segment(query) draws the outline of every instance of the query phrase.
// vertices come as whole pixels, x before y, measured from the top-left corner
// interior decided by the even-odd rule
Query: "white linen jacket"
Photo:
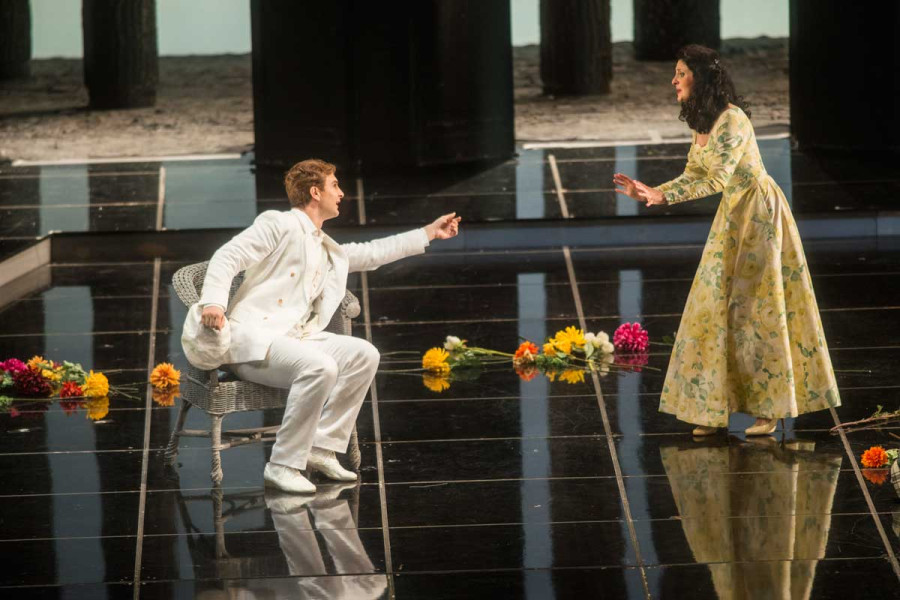
[[[209,262],[199,303],[204,306],[214,304],[227,308],[226,314],[231,328],[231,344],[223,364],[264,360],[272,341],[292,329],[307,312],[311,299],[303,283],[307,256],[318,249],[316,240],[312,239],[314,227],[306,214],[297,209],[286,211],[267,211],[259,215],[253,224],[217,250]],[[327,272],[319,305],[318,325],[311,333],[324,330],[344,297],[348,272],[372,270],[404,257],[423,253],[430,242],[423,228],[365,243],[338,244],[329,236],[323,234],[322,244],[326,247],[333,265]],[[229,304],[229,291],[233,278],[241,271],[245,271],[244,281]]]

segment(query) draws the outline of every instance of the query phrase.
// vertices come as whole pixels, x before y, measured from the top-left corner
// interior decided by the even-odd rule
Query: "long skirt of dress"
[[[756,185],[732,195],[725,194],[720,204],[683,312],[662,392],[659,410],[691,423],[724,428],[731,412],[741,412],[764,418],[781,418],[841,405],[840,399],[821,321],[797,227],[783,193],[771,177],[765,174]]]
[[[814,444],[802,443],[789,447],[722,446],[662,447],[660,453],[687,541],[697,562],[707,564],[719,600],[780,599],[809,599],[818,561],[825,557],[834,498],[843,457],[837,453],[812,452]]]

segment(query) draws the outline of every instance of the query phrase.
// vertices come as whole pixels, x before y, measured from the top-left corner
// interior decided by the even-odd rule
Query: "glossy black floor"
[[[520,380],[511,370],[487,373],[438,393],[425,387],[420,376],[381,372],[359,418],[363,460],[360,486],[322,485],[315,498],[303,499],[263,491],[262,470],[271,447],[257,444],[225,451],[222,487],[209,484],[210,452],[204,439],[183,438],[176,469],[165,468],[161,457],[178,408],[114,398],[108,415],[94,422],[84,412],[22,405],[0,416],[0,553],[5,558],[0,583],[2,597],[73,598],[586,598],[845,598],[863,587],[867,598],[897,598],[900,508],[890,484],[867,481],[857,466],[860,451],[875,443],[897,446],[894,429],[833,436],[828,428],[898,404],[900,248],[886,239],[807,244],[808,256],[843,398],[839,410],[800,416],[770,437],[747,441],[741,432],[752,419],[735,414],[728,434],[695,442],[690,427],[656,411],[667,354],[657,345],[645,370],[576,383]],[[698,258],[700,247],[626,249],[585,247],[496,251],[442,251],[437,243],[431,252],[351,279],[352,287],[366,302],[353,334],[371,339],[385,356],[383,370],[400,367],[391,351],[423,351],[452,334],[486,346],[514,349],[521,337],[536,340],[572,324],[610,332],[622,321],[640,320],[656,341],[675,330]],[[171,274],[185,262],[148,259],[136,262],[57,262],[49,268],[51,285],[0,310],[0,355],[73,360],[108,372],[113,384],[146,380],[148,366],[163,359],[184,366],[179,339],[185,310],[171,290]],[[278,424],[279,413],[229,415],[229,427]],[[222,210],[227,226],[245,225],[265,203],[260,201],[240,219]],[[371,219],[377,199],[361,212],[351,204],[345,222]],[[470,182],[475,192],[490,193],[506,184],[493,180]],[[192,185],[217,179],[198,166]],[[204,427],[207,417],[191,411],[188,427]],[[461,213],[479,206],[460,190]],[[408,218],[425,219],[421,205]]]

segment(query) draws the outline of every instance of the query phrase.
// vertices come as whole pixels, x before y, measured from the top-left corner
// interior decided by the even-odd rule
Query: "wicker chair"
[[[286,407],[288,390],[269,387],[236,379],[232,376],[221,377],[217,370],[204,371],[189,364],[187,368],[187,377],[181,381],[181,390],[183,401],[165,453],[166,464],[174,465],[178,452],[179,438],[183,436],[200,437],[211,437],[212,457],[211,477],[214,483],[219,484],[223,478],[220,451],[249,443],[272,441],[279,426],[222,431],[222,423],[225,416],[236,412]],[[186,266],[178,270],[173,277],[174,290],[180,299],[188,308],[199,301],[208,261]],[[325,331],[347,335],[351,334],[351,319],[360,314],[359,300],[348,290],[338,309]],[[184,429],[185,418],[191,406],[195,406],[208,414],[211,419],[211,430],[194,430]],[[357,432],[354,426],[348,452],[352,469],[358,472],[361,460]],[[243,280],[243,273],[239,273],[233,280],[229,298],[233,297]]]

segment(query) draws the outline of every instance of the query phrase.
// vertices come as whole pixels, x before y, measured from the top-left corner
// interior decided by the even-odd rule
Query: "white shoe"
[[[698,425],[692,432],[693,435],[697,437],[703,437],[712,435],[718,432],[718,427],[714,427]]]
[[[755,424],[745,429],[745,435],[767,435],[774,432],[778,423],[778,419],[757,418]]]
[[[273,487],[283,491],[292,493],[309,494],[315,493],[317,487],[303,476],[299,470],[269,462],[265,465],[264,474],[264,482],[267,487]]]
[[[319,448],[313,447],[307,461],[307,467],[318,471],[328,478],[337,481],[346,481],[351,482],[357,480],[357,474],[342,467],[338,461],[333,451],[325,450]]]

